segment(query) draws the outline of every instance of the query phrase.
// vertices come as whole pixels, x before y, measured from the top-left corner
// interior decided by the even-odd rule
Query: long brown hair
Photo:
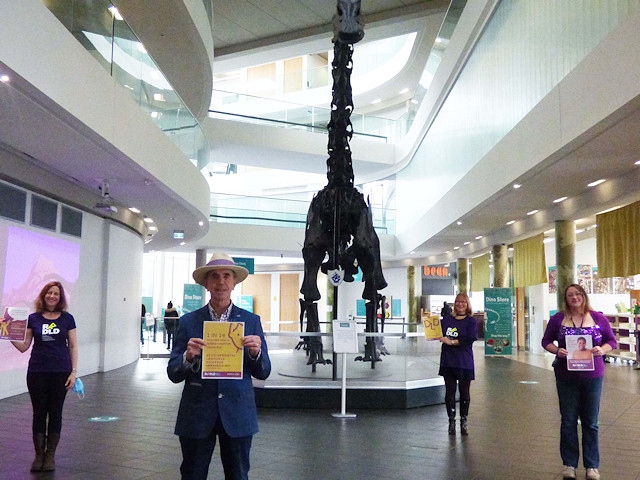
[[[67,308],[67,302],[65,292],[63,287],[61,283],[57,281],[52,281],[47,283],[40,292],[35,302],[35,309],[37,313],[43,313],[46,309],[46,305],[45,298],[46,294],[51,287],[55,286],[59,288],[60,292],[60,299],[56,307],[55,311],[58,312],[65,311]]]
[[[566,315],[571,315],[571,311],[569,306],[567,302],[567,293],[569,288],[573,287],[578,290],[578,292],[582,295],[583,299],[583,311],[580,313],[584,314],[588,313],[591,309],[589,298],[584,288],[580,285],[575,283],[567,286],[564,292],[563,298],[564,302],[563,310]]]
[[[467,315],[471,315],[472,313],[472,309],[469,297],[466,293],[460,293],[456,296],[456,300],[461,299],[465,300],[466,302],[466,309],[465,314]],[[458,315],[457,314],[455,306],[455,302],[454,304],[454,315]]]

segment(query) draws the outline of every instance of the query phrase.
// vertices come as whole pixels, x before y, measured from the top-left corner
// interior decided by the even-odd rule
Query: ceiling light
[[[635,162],[635,165],[640,165],[640,160],[639,160]]]
[[[0,77],[0,81],[5,83],[9,82],[10,79],[8,75],[1,75]]]
[[[592,182],[588,184],[588,187],[593,187],[605,182],[607,180],[605,179],[599,179],[599,180]]]
[[[506,225],[511,225],[515,223],[515,220],[511,220],[507,222],[506,221]]]
[[[553,203],[560,203],[567,199],[569,197],[564,196],[562,197],[561,197],[557,199],[553,200]]]
[[[154,226],[150,226],[149,229],[151,231],[156,231],[157,229],[158,228]]]
[[[198,224],[199,226],[203,226],[204,224],[204,222],[203,221],[199,221]]]
[[[458,224],[456,225],[462,225],[462,222],[460,221],[455,222]]]
[[[460,248],[461,247],[456,246],[455,248],[454,246],[454,250],[456,250]]]
[[[521,184],[515,183],[514,185],[513,183],[513,188],[515,189],[519,189],[521,186]]]
[[[532,215],[536,213],[538,213],[539,210],[535,209],[529,212],[527,212],[527,215]]]
[[[479,235],[474,238],[477,240],[478,240],[484,237],[481,235]]]
[[[111,5],[108,9],[112,14],[115,18],[117,20],[122,21],[123,19],[123,18],[115,6]]]
[[[186,242],[182,242],[181,241],[180,246],[182,246],[186,245]]]
[[[468,242],[464,242],[464,246],[466,246],[470,244],[472,242],[466,241]]]
[[[149,217],[145,217],[144,220],[147,223],[153,223],[153,220]]]
[[[129,207],[129,210],[134,213],[140,213],[142,212],[138,209],[134,207]]]

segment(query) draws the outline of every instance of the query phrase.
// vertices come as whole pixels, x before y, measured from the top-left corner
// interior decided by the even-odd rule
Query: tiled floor
[[[553,376],[547,357],[520,353],[510,358],[485,358],[479,341],[476,349],[477,379],[472,385],[472,401],[469,420],[471,433],[468,437],[447,436],[447,420],[443,405],[405,410],[360,410],[355,419],[335,419],[328,410],[302,410],[260,409],[260,432],[253,439],[251,479],[312,480],[488,479],[560,479],[561,465],[558,451],[559,417]],[[52,474],[30,474],[28,470],[32,459],[30,402],[26,394],[0,400],[0,480],[42,478],[94,480],[109,479],[179,479],[180,452],[178,440],[172,432],[182,386],[170,383],[165,374],[166,358],[151,358],[111,372],[84,376],[86,396],[82,401],[74,394],[68,396],[65,407],[62,439],[58,451],[56,472]],[[640,480],[640,372],[631,365],[608,364],[602,403],[600,433],[602,462],[600,471],[604,480]],[[210,469],[210,479],[223,479],[217,450]],[[302,352],[292,352],[291,361],[303,361]],[[154,345],[154,351],[167,352],[162,346]],[[584,478],[584,469],[580,467],[577,478]],[[383,361],[377,368],[386,368]]]

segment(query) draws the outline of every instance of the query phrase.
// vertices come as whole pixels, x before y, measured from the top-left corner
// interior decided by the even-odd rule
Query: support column
[[[508,249],[506,245],[502,244],[503,245],[494,245],[492,249],[493,261],[493,277],[494,279],[493,284],[494,288],[509,288],[508,255]]]
[[[196,268],[206,265],[207,261],[207,250],[205,249],[196,249]]]
[[[575,246],[576,242],[575,223],[571,221],[561,220],[555,222],[556,265],[557,277],[556,281],[557,289],[556,296],[558,304],[558,310],[562,310],[564,303],[564,292],[568,285],[575,283]]]
[[[196,249],[196,268],[206,265],[208,261],[207,256],[207,249]],[[206,305],[207,300],[206,296],[207,297],[205,289],[203,287],[202,292],[203,292],[202,299],[202,306]]]
[[[466,258],[459,258],[457,261],[457,275],[458,293],[462,293],[469,294],[469,260]]]
[[[407,289],[408,293],[407,295],[408,311],[407,322],[409,323],[407,331],[412,332],[418,331],[417,330],[416,326],[420,321],[417,302],[418,303],[415,292],[415,282],[416,270],[415,266],[407,266]]]

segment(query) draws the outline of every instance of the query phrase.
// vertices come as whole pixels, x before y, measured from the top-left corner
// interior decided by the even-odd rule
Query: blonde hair
[[[466,309],[465,314],[467,315],[471,315],[472,313],[472,309],[469,297],[466,293],[460,293],[457,295],[455,300],[462,299],[466,302]],[[454,314],[457,314],[455,306],[455,301],[454,304]]]

